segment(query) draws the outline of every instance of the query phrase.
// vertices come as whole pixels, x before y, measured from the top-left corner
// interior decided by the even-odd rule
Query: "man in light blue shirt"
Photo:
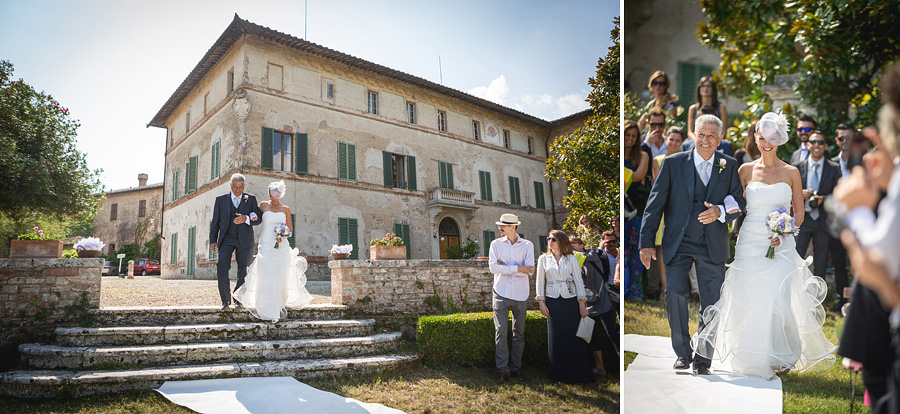
[[[521,224],[515,214],[503,214],[497,224],[501,237],[491,242],[489,252],[489,267],[494,276],[492,305],[494,316],[496,354],[495,361],[500,374],[497,383],[507,382],[512,377],[527,381],[520,371],[524,345],[524,331],[526,315],[526,301],[530,293],[529,276],[534,274],[534,247],[532,243],[518,236],[517,227]],[[513,329],[512,350],[511,356],[507,340],[508,322],[510,311],[512,315]]]

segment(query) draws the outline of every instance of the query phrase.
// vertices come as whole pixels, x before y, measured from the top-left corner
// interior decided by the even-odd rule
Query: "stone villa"
[[[143,230],[144,235],[139,242],[143,249],[143,243],[152,239],[160,233],[163,195],[163,183],[147,185],[148,175],[143,173],[138,175],[138,186],[101,193],[105,196],[95,216],[93,236],[98,238],[105,243],[102,253],[111,254],[124,244],[135,243],[139,228]]]
[[[486,255],[487,245],[498,234],[494,223],[504,211],[517,214],[523,223],[518,232],[538,246],[545,245],[545,234],[566,219],[562,201],[566,191],[565,183],[543,177],[548,147],[554,138],[580,128],[590,111],[584,111],[556,121],[546,121],[427,80],[373,63],[243,20],[237,16],[147,125],[167,129],[162,221],[162,277],[167,278],[215,278],[215,258],[209,249],[208,233],[214,198],[228,192],[231,173],[242,172],[247,178],[245,191],[266,201],[268,183],[284,179],[288,193],[282,201],[292,208],[296,239],[291,241],[310,262],[310,278],[328,278],[327,258],[332,244],[354,244],[353,258],[368,259],[368,241],[394,231],[404,239],[410,259],[438,259],[446,256],[446,248],[474,240],[479,243],[479,255]]]

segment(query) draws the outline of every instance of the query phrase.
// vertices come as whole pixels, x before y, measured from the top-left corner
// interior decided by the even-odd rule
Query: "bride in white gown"
[[[722,362],[725,370],[770,379],[776,374],[793,370],[802,372],[814,367],[826,369],[834,363],[836,346],[830,342],[821,329],[826,314],[821,304],[827,293],[827,286],[823,279],[813,275],[808,268],[809,263],[798,255],[793,237],[771,238],[766,226],[767,215],[781,207],[793,208],[795,222],[798,228],[804,218],[801,175],[798,169],[779,160],[776,155],[777,147],[787,141],[787,122],[781,114],[767,113],[757,124],[756,139],[763,157],[739,167],[739,174],[745,190],[747,209],[736,246],[734,261],[728,266],[719,302],[707,307],[702,317],[707,326],[702,335],[694,335],[692,342],[695,352],[709,358],[715,357]],[[775,257],[771,259],[764,257],[770,245],[775,247]]]
[[[276,322],[286,316],[286,308],[297,309],[304,307],[312,301],[312,297],[305,288],[306,280],[305,272],[308,266],[305,258],[299,256],[299,250],[290,246],[286,237],[276,236],[276,228],[283,223],[293,233],[289,208],[278,200],[285,194],[285,185],[283,181],[270,184],[269,189],[270,200],[261,202],[259,207],[263,211],[257,255],[249,267],[244,284],[233,293],[234,299],[259,319]]]

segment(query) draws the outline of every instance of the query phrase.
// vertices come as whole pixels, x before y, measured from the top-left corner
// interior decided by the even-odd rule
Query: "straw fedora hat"
[[[517,216],[513,214],[505,213],[507,214],[502,214],[500,220],[494,224],[501,225],[515,225],[517,226],[521,224]]]

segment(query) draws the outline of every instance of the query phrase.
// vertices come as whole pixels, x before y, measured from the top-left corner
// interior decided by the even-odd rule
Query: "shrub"
[[[70,249],[68,250],[64,250],[62,256],[62,258],[78,258],[78,254],[76,250]]]
[[[458,364],[488,367],[494,366],[495,362],[493,312],[480,312],[433,316],[423,316],[419,318],[416,337],[417,346],[426,363],[441,363],[450,362]],[[546,365],[548,359],[547,348],[547,332],[546,319],[537,311],[528,311],[525,324],[525,348],[522,362],[542,365]],[[512,342],[512,322],[510,317],[507,339]]]

